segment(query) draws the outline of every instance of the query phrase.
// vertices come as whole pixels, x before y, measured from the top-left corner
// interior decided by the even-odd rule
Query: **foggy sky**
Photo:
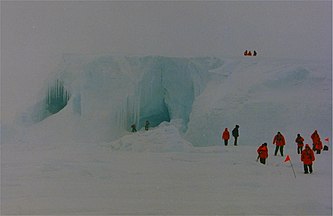
[[[245,49],[258,51],[259,56],[282,58],[319,59],[331,59],[332,41],[332,1],[232,1],[228,2],[222,1],[207,2],[201,1],[192,2],[188,1],[177,2],[157,1],[129,1],[115,2],[105,1],[101,2],[91,1],[80,2],[76,1],[1,1],[1,120],[14,116],[17,109],[32,100],[37,91],[43,86],[46,77],[58,63],[56,59],[63,53],[98,54],[105,53],[176,56],[241,56]]]

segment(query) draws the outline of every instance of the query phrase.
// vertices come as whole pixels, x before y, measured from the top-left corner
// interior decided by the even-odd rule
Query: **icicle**
[[[47,102],[47,107],[50,103],[51,94],[50,85],[48,85],[48,89]]]
[[[129,122],[132,120],[130,119],[129,118],[130,114],[129,105],[129,96],[127,96],[126,103],[126,112],[127,110],[126,114],[125,118],[126,116],[127,126],[132,124],[134,122]]]
[[[125,123],[124,120],[125,119],[124,116],[124,105],[122,102],[121,106],[120,115],[120,123],[121,129],[126,129]]]
[[[58,80],[56,80],[56,91],[55,98],[58,98],[58,88],[59,90],[58,84]]]
[[[141,86],[139,86],[138,91],[138,96],[136,97],[137,101],[136,109],[137,115],[138,126],[140,122],[139,123],[140,119],[140,110],[141,102],[140,104],[141,98]]]
[[[133,97],[131,105],[131,117],[132,115],[131,119],[134,119],[131,121],[136,122],[137,116],[136,117],[135,106],[136,102],[135,99],[137,99]]]

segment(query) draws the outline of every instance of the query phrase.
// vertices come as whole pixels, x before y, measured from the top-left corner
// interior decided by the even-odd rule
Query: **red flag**
[[[329,137],[326,137],[325,140],[327,142],[329,142]]]
[[[287,155],[285,160],[283,161],[285,162],[290,161],[290,157],[291,156]]]
[[[285,162],[289,161],[293,171],[295,177],[296,179],[296,176],[292,163],[289,155],[287,155],[285,160],[283,161]]]

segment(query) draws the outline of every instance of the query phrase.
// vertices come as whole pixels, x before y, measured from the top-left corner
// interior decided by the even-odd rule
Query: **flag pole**
[[[289,161],[291,165],[293,172],[295,179],[296,177],[296,175],[294,170],[293,165],[292,163],[289,155],[287,155],[285,161],[283,162],[285,162]]]
[[[288,161],[290,162],[294,175],[294,176],[296,179],[296,175],[292,164],[291,160]]]

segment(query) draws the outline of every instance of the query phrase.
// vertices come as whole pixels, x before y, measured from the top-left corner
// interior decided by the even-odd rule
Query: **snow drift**
[[[331,64],[296,60],[278,60],[259,58],[218,58],[214,57],[184,58],[153,56],[101,56],[65,55],[61,68],[44,88],[43,93],[33,107],[26,110],[23,121],[29,124],[33,132],[28,137],[44,140],[56,138],[60,141],[71,140],[79,142],[111,142],[129,133],[131,124],[136,124],[138,129],[142,128],[146,120],[150,121],[152,127],[173,120],[182,123],[177,127],[183,137],[195,146],[221,145],[220,132],[227,127],[231,130],[236,124],[240,125],[240,143],[252,145],[271,140],[276,132],[280,131],[292,142],[297,133],[310,134],[315,128],[324,136],[331,136],[332,103],[331,96]],[[58,96],[50,96],[50,89],[61,89],[56,91]],[[58,82],[62,84],[55,87]],[[51,133],[45,133],[46,129]],[[51,113],[50,104],[53,108]]]

